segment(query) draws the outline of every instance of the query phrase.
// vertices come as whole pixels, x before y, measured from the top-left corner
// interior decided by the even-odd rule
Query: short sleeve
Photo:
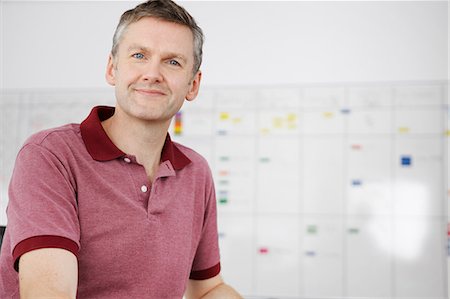
[[[27,144],[20,151],[17,158],[9,188],[9,201],[7,209],[8,223],[8,229],[10,234],[12,254],[16,271],[18,271],[18,261],[21,255],[32,250],[43,248],[62,248],[68,250],[77,256],[80,245],[80,230],[77,213],[76,193],[74,185],[74,180],[70,173],[70,166],[64,163],[64,159],[41,145],[35,144]]]
[[[220,258],[218,240],[217,215],[216,200],[213,181],[211,176],[207,184],[207,192],[205,195],[207,200],[206,204],[204,221],[201,238],[197,249],[192,268],[189,279],[202,280],[214,277],[220,273]]]

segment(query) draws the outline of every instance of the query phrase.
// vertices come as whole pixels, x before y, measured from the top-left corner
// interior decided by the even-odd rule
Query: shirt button
[[[123,160],[125,161],[123,162],[129,163],[132,161],[127,157],[126,156]]]
[[[141,191],[144,193],[146,193],[148,191],[148,187],[146,185],[142,185],[141,187]]]

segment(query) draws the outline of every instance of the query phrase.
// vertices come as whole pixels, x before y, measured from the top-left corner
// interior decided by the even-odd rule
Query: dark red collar
[[[81,134],[87,150],[93,159],[99,161],[108,161],[127,155],[116,147],[107,135],[102,126],[101,122],[109,118],[114,114],[115,108],[106,106],[98,106],[93,108],[90,114],[80,125]],[[175,170],[181,169],[191,162],[189,158],[183,154],[171,140],[171,139],[168,133],[161,154],[161,162],[169,160]]]

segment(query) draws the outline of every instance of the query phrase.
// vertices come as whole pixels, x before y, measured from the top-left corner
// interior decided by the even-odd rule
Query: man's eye
[[[180,66],[180,63],[178,61],[174,60],[170,60],[169,63],[170,64],[176,66]]]
[[[136,53],[131,56],[137,59],[143,59],[144,57],[145,56],[141,53]]]

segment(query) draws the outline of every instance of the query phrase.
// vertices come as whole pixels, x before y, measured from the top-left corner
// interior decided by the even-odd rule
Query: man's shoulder
[[[61,145],[68,145],[72,144],[77,143],[80,138],[80,124],[67,124],[61,126],[42,130],[33,134],[24,142],[23,147],[30,145],[37,145],[48,149],[52,149],[57,148]]]

